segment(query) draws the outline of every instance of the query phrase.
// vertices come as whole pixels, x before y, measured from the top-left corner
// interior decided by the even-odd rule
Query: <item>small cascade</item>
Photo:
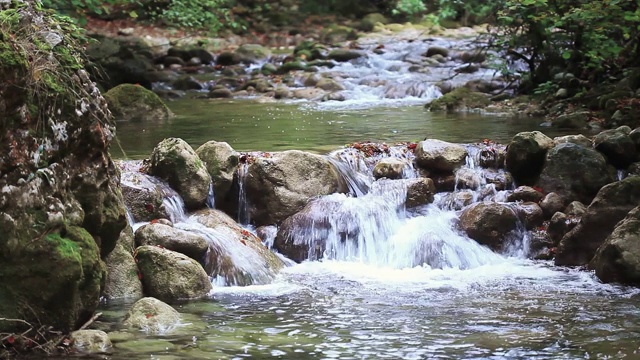
[[[624,179],[627,175],[627,171],[625,170],[618,169],[616,175],[617,180],[620,181]]]
[[[171,188],[167,186],[167,188],[162,190],[163,194],[163,206],[172,223],[183,222],[187,217],[186,210],[184,202],[181,196]]]
[[[276,275],[276,271],[273,265],[268,262],[268,256],[261,256],[258,246],[262,247],[262,251],[269,252],[261,243],[250,247],[247,242],[254,240],[239,241],[234,230],[228,227],[221,226],[214,228],[208,227],[200,223],[196,218],[190,217],[184,222],[175,224],[175,227],[201,235],[209,242],[209,252],[206,258],[205,268],[213,280],[213,285],[232,286],[242,286],[256,284],[267,284],[273,281]]]
[[[128,207],[125,206],[126,213],[126,217],[128,225],[133,227],[135,223],[135,219],[134,219],[133,215]]]
[[[250,223],[250,217],[248,209],[247,197],[246,190],[246,178],[248,174],[248,166],[247,162],[238,164],[237,170],[238,194],[238,223],[244,225]]]
[[[207,196],[206,204],[208,208],[215,209],[215,198],[213,182],[210,182],[209,187],[208,198]]]
[[[334,165],[349,187],[351,195],[358,197],[363,196],[369,192],[369,189],[374,180],[373,175],[373,169],[380,160],[386,158],[396,158],[404,161],[406,164],[403,170],[403,178],[409,179],[419,177],[418,171],[413,167],[413,161],[415,157],[412,152],[408,150],[407,146],[388,146],[385,144],[378,144],[366,143],[356,145],[332,152],[326,156],[326,159]]]

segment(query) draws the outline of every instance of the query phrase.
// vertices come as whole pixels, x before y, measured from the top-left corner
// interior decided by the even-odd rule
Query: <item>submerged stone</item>
[[[128,312],[124,320],[124,326],[135,328],[150,333],[163,333],[170,330],[179,324],[180,320],[180,315],[175,309],[163,302],[153,297],[146,297],[137,301]]]
[[[118,120],[141,121],[165,121],[173,115],[157,94],[141,86],[130,84],[121,84],[108,91],[104,96],[113,115]]]

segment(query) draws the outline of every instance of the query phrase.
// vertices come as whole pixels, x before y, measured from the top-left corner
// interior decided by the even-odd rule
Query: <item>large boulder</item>
[[[104,96],[112,113],[116,120],[145,121],[164,121],[171,117],[173,114],[160,98],[157,94],[139,85],[127,84],[121,84],[109,90]]]
[[[595,271],[597,277],[602,281],[606,283],[614,282],[629,285],[640,286],[640,206],[630,211],[624,219],[617,224],[612,232],[598,249],[594,257],[589,264],[589,268]]]
[[[233,179],[239,162],[239,155],[228,143],[224,142],[209,141],[198,148],[196,153],[204,163],[211,177],[213,184],[215,202],[220,205],[226,201],[233,183]]]
[[[126,214],[119,186],[119,174],[107,150],[114,136],[115,126],[104,99],[83,68],[80,39],[72,36],[77,33],[71,24],[64,22],[65,31],[60,29],[61,22],[49,12],[40,11],[38,2],[12,1],[2,3],[2,34],[0,41],[0,194],[0,318],[24,320],[38,326],[51,326],[57,330],[71,331],[90,319],[99,303],[101,287],[105,274],[105,267],[101,257],[106,257],[114,248],[121,231],[126,225]],[[24,331],[24,324],[16,321],[0,321],[0,332]]]
[[[162,247],[185,255],[197,261],[203,261],[209,247],[207,240],[201,236],[167,225],[159,223],[152,223],[140,227],[135,233],[135,241],[137,246],[149,245]]]
[[[246,188],[249,215],[252,222],[258,226],[278,223],[302,209],[311,198],[338,192],[348,193],[348,188],[333,165],[327,160],[321,156],[294,150],[290,150],[267,157],[257,158],[248,168],[248,173],[244,180]]]
[[[548,150],[552,148],[554,144],[552,139],[538,131],[531,132],[522,132],[515,135],[508,146],[506,157],[506,168],[513,176],[518,185],[533,185],[542,170],[546,155]]]
[[[193,231],[207,237],[209,244],[209,251],[205,260],[205,269],[210,276],[215,279],[222,279],[224,284],[240,286],[266,284],[271,283],[285,263],[261,243],[260,238],[245,230],[227,215],[218,210],[207,209],[196,212],[192,218],[203,226],[197,227],[188,227]]]
[[[630,127],[625,126],[618,128],[604,131],[595,136],[593,144],[596,150],[597,150],[606,156],[610,163],[620,169],[624,169],[636,160],[637,152],[635,144],[629,135],[631,131]]]
[[[204,207],[209,196],[211,182],[211,178],[204,164],[195,152],[184,140],[177,138],[169,138],[160,142],[154,149],[151,155],[149,171],[151,175],[156,176],[166,181],[171,187],[177,191],[184,201],[185,205],[188,209],[192,210]]]
[[[616,224],[626,216],[628,212],[640,203],[640,176],[632,176],[622,180],[603,187],[588,207],[579,224],[563,237],[558,247],[555,261],[556,265],[577,266],[588,264],[598,249],[613,230]]]
[[[503,204],[491,202],[480,202],[471,205],[465,208],[460,215],[460,219],[459,224],[462,230],[472,239],[496,251],[500,251],[504,249],[511,233],[517,229],[519,221],[518,215],[512,207]]]
[[[167,304],[153,297],[146,297],[136,301],[126,315],[123,323],[125,326],[141,330],[150,333],[160,333],[165,332],[177,326],[180,321],[180,315],[176,310]]]
[[[211,283],[205,271],[199,263],[183,254],[162,248],[154,246],[145,245],[137,248],[137,260],[139,269],[141,273],[145,294],[167,302],[174,302],[179,300],[201,298],[207,295],[212,288]]]
[[[134,237],[132,228],[128,225],[122,232],[114,250],[104,259],[107,267],[107,274],[103,291],[102,296],[108,299],[125,298],[131,298],[136,299],[142,297],[142,284],[138,276],[138,269],[133,255],[134,249]]]
[[[536,186],[541,188],[546,192],[554,192],[561,196],[566,205],[570,202],[576,200],[589,204],[601,187],[614,181],[604,156],[593,149],[570,143],[554,146],[547,154],[543,169]]]
[[[465,164],[466,157],[468,156],[468,152],[464,146],[457,144],[450,143],[434,139],[428,139],[418,143],[415,151],[416,161],[419,166],[427,170],[431,170],[443,172],[451,172],[457,168]]]

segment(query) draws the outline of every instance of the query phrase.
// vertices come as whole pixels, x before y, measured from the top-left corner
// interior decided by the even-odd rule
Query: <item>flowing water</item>
[[[456,173],[455,191],[437,194],[434,203],[414,209],[405,209],[406,187],[398,182],[374,182],[371,171],[374,161],[351,149],[335,150],[347,143],[373,141],[392,143],[421,140],[426,137],[461,143],[477,143],[486,138],[506,144],[519,131],[541,130],[552,136],[565,134],[537,126],[542,120],[468,114],[431,114],[418,105],[439,94],[432,83],[449,75],[451,67],[436,68],[431,74],[415,74],[409,70],[412,53],[423,53],[426,42],[387,44],[387,52],[331,69],[344,74],[345,102],[290,103],[243,100],[219,101],[183,99],[168,104],[178,116],[164,123],[118,123],[119,148],[112,149],[115,157],[145,158],[163,137],[181,137],[195,147],[209,140],[226,141],[238,151],[275,151],[296,149],[322,153],[339,170],[349,187],[351,194],[334,194],[313,200],[306,215],[313,225],[294,228],[291,233],[311,245],[307,262],[289,264],[278,275],[254,272],[259,260],[226,243],[227,233],[206,228],[185,213],[177,197],[168,191],[164,202],[178,228],[203,234],[215,246],[226,249],[242,271],[256,277],[261,285],[238,286],[223,276],[213,275],[214,289],[208,299],[174,305],[182,315],[182,325],[164,334],[152,335],[121,329],[119,323],[130,304],[116,301],[104,304],[100,327],[110,332],[115,348],[103,358],[124,359],[488,359],[640,359],[640,292],[633,288],[601,284],[591,272],[555,267],[549,262],[528,260],[530,237],[523,227],[514,232],[505,254],[497,254],[464,236],[455,226],[460,209],[471,202],[486,200],[504,202],[512,185],[502,171],[478,168],[481,154],[477,146],[467,146],[471,154],[465,167]],[[412,154],[391,146],[386,155],[406,160],[405,179],[418,177],[411,164]],[[239,223],[249,223],[243,186],[239,181]],[[272,247],[278,229],[271,227],[265,230],[265,246]],[[239,180],[246,174],[246,167],[239,168]]]

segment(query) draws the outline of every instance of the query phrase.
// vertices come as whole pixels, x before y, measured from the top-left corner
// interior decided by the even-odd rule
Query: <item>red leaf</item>
[[[246,244],[245,240],[240,240],[241,243],[246,246]]]
[[[154,315],[152,314],[147,314],[145,315],[147,319],[152,317]]]
[[[149,213],[154,212],[154,206],[151,204],[145,204],[145,208]]]
[[[142,280],[143,276],[142,276],[141,272],[138,272],[138,276],[139,280]]]
[[[6,340],[7,343],[10,344],[14,344],[15,340],[15,338],[12,334],[11,336],[9,336]]]

